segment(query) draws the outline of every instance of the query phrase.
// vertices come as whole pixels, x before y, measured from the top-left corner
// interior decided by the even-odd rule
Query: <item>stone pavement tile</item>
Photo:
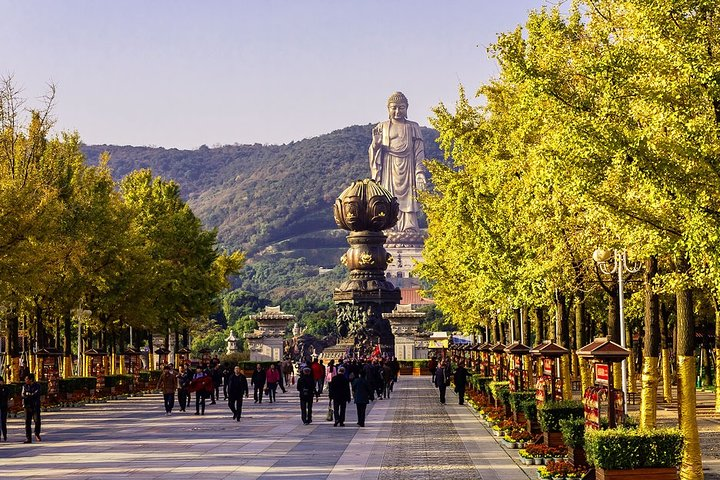
[[[498,439],[481,422],[475,411],[467,405],[458,405],[457,396],[453,393],[449,397],[446,409],[472,460],[484,480],[525,480],[536,477],[537,467],[524,467],[513,457],[517,457],[517,450],[507,450],[501,446]]]

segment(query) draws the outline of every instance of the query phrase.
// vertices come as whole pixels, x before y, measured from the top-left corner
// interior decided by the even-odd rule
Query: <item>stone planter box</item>
[[[607,470],[600,468],[595,468],[595,480],[602,480],[676,480],[679,478],[677,468],[672,467],[666,468],[643,468],[623,470],[617,470],[613,469]]]

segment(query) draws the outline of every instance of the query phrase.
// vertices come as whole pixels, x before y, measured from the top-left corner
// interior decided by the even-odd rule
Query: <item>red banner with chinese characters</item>
[[[596,364],[595,366],[596,384],[607,385],[609,384],[609,365],[605,364]]]

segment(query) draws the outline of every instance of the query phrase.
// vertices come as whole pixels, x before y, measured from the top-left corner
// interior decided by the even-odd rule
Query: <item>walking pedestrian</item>
[[[190,393],[188,388],[192,379],[188,371],[184,365],[180,365],[179,370],[177,377],[178,383],[178,398],[180,411],[185,413],[187,404],[190,402]]]
[[[316,383],[315,391],[316,389],[316,399],[318,399],[322,392],[324,387],[325,368],[321,361],[316,358],[314,358],[310,366],[311,368],[313,378]]]
[[[209,373],[212,380],[211,404],[216,404],[216,400],[219,400],[219,388],[222,382],[222,373],[221,366],[218,359]]]
[[[360,370],[358,376],[353,380],[352,387],[353,396],[357,411],[357,416],[358,420],[357,424],[361,427],[365,427],[365,418],[367,405],[371,401],[373,392],[367,380],[365,370]]]
[[[328,385],[328,392],[330,400],[333,402],[334,424],[335,427],[344,425],[346,410],[346,406],[351,400],[350,383],[344,374],[345,370],[342,366],[338,370],[338,374],[334,376]]]
[[[204,415],[206,404],[206,398],[209,397],[212,390],[212,379],[205,373],[201,367],[198,367],[189,387],[189,391],[196,393],[196,410],[195,415]]]
[[[242,410],[243,396],[249,397],[249,391],[247,379],[239,366],[235,366],[233,375],[230,376],[228,380],[227,390],[229,399],[229,407],[233,413],[233,420],[240,421]]]
[[[454,373],[453,377],[455,385],[455,391],[458,395],[459,401],[459,405],[464,405],[464,398],[467,381],[468,373],[464,366],[463,362],[460,362],[457,369]]]
[[[439,389],[440,399],[440,404],[445,404],[446,400],[446,389],[450,382],[450,370],[449,365],[446,360],[443,360],[437,368],[435,374],[435,386]]]
[[[280,372],[276,368],[275,364],[271,364],[269,369],[266,372],[266,379],[267,385],[266,389],[268,393],[269,402],[271,403],[276,402],[276,392],[278,384],[280,380]]]
[[[285,385],[286,385],[285,376],[282,371],[282,368],[280,362],[276,362],[275,365],[276,370],[280,373],[278,385],[282,392],[286,394],[286,390]]]
[[[431,382],[434,386],[435,384],[435,376],[438,366],[435,356],[432,356],[429,360],[427,365],[429,370],[431,374]]]
[[[313,399],[316,395],[316,383],[312,375],[312,371],[310,367],[305,367],[297,381],[297,389],[299,393],[301,410],[301,416],[302,420],[305,425],[312,423],[312,409]]]
[[[10,396],[10,392],[9,387],[5,384],[4,379],[0,376],[0,431],[1,437],[3,441],[7,441],[7,421],[9,405]]]
[[[256,365],[256,369],[253,373],[251,379],[251,384],[254,388],[254,397],[255,403],[262,403],[263,394],[263,390],[266,382],[266,372],[259,363]]]
[[[158,381],[157,389],[162,391],[164,399],[164,406],[166,415],[171,415],[174,407],[174,398],[175,392],[178,387],[178,381],[176,376],[169,365],[165,365],[163,372]]]
[[[233,374],[233,370],[227,362],[226,361],[222,374],[222,380],[223,388],[224,400],[228,400],[228,397],[227,388],[230,376]]]
[[[25,411],[25,427],[26,439],[24,443],[32,443],[32,434],[31,421],[35,423],[35,438],[40,443],[41,421],[40,415],[41,403],[41,390],[40,386],[36,381],[32,373],[25,376],[25,383],[22,388],[21,394]]]
[[[282,371],[284,379],[284,384],[287,386],[291,385],[291,376],[293,375],[294,371],[293,365],[291,360],[286,357],[282,364]]]

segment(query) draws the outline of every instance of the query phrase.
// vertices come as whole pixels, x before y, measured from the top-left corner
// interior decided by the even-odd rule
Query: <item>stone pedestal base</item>
[[[399,360],[413,360],[416,358],[415,353],[415,342],[413,337],[397,336],[395,338],[395,357]]]
[[[281,361],[283,353],[283,337],[262,337],[255,339],[249,339],[250,359],[251,362],[258,362]]]

